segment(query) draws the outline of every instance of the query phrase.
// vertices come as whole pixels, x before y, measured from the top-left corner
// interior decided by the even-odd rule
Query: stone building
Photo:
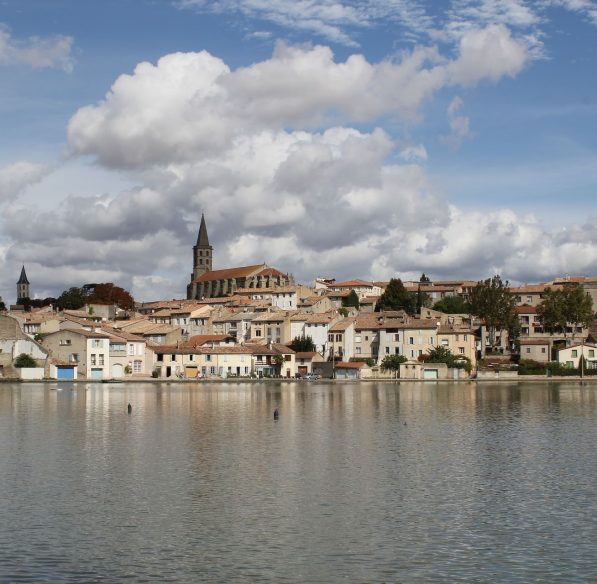
[[[187,288],[187,299],[200,299],[225,296],[235,294],[236,290],[242,288],[271,288],[290,285],[294,283],[292,277],[264,264],[216,270],[213,270],[213,248],[209,243],[208,235],[204,215],[202,216],[196,245],[193,248],[193,270],[190,283]]]

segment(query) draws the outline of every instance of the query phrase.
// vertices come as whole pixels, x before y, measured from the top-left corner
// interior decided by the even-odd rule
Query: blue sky
[[[3,299],[12,303],[21,264],[26,265],[34,296],[58,295],[67,286],[110,280],[131,289],[137,298],[182,297],[189,277],[192,247],[201,210],[205,210],[217,268],[266,261],[306,282],[318,276],[377,278],[416,277],[424,270],[435,278],[462,277],[477,279],[499,272],[512,281],[537,281],[564,274],[597,275],[597,68],[597,2],[586,0],[454,0],[445,2],[393,0],[286,0],[154,1],[0,0],[0,206],[0,268]]]

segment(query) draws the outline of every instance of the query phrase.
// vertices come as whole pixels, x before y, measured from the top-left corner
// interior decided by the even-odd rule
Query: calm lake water
[[[415,384],[369,383],[338,385],[305,382],[288,384],[159,385],[155,384],[0,385],[0,582],[407,582],[597,582],[597,384]],[[279,420],[273,421],[274,408],[281,410]]]

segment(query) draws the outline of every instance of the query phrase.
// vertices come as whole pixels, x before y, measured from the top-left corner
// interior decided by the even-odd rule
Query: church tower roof
[[[29,282],[27,278],[24,265],[23,265],[19,280],[18,280],[17,284],[29,284]]]
[[[210,247],[205,220],[203,212],[202,214],[200,226],[197,242],[197,246],[204,247]]]

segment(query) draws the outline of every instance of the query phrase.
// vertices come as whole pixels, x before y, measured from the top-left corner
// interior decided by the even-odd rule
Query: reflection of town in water
[[[272,382],[249,384],[4,384],[0,393],[0,438],[8,455],[0,462],[0,484],[3,490],[0,566],[26,565],[33,578],[71,573],[81,579],[109,573],[115,581],[128,577],[151,580],[151,573],[197,581],[208,572],[213,580],[228,581],[239,575],[250,580],[266,573],[275,579],[290,573],[298,581],[367,581],[401,575],[407,580],[427,581],[441,571],[449,579],[477,577],[501,582],[513,573],[547,579],[562,571],[562,557],[573,566],[581,581],[594,568],[594,525],[590,509],[595,510],[597,399],[593,386],[576,383],[366,383]]]

